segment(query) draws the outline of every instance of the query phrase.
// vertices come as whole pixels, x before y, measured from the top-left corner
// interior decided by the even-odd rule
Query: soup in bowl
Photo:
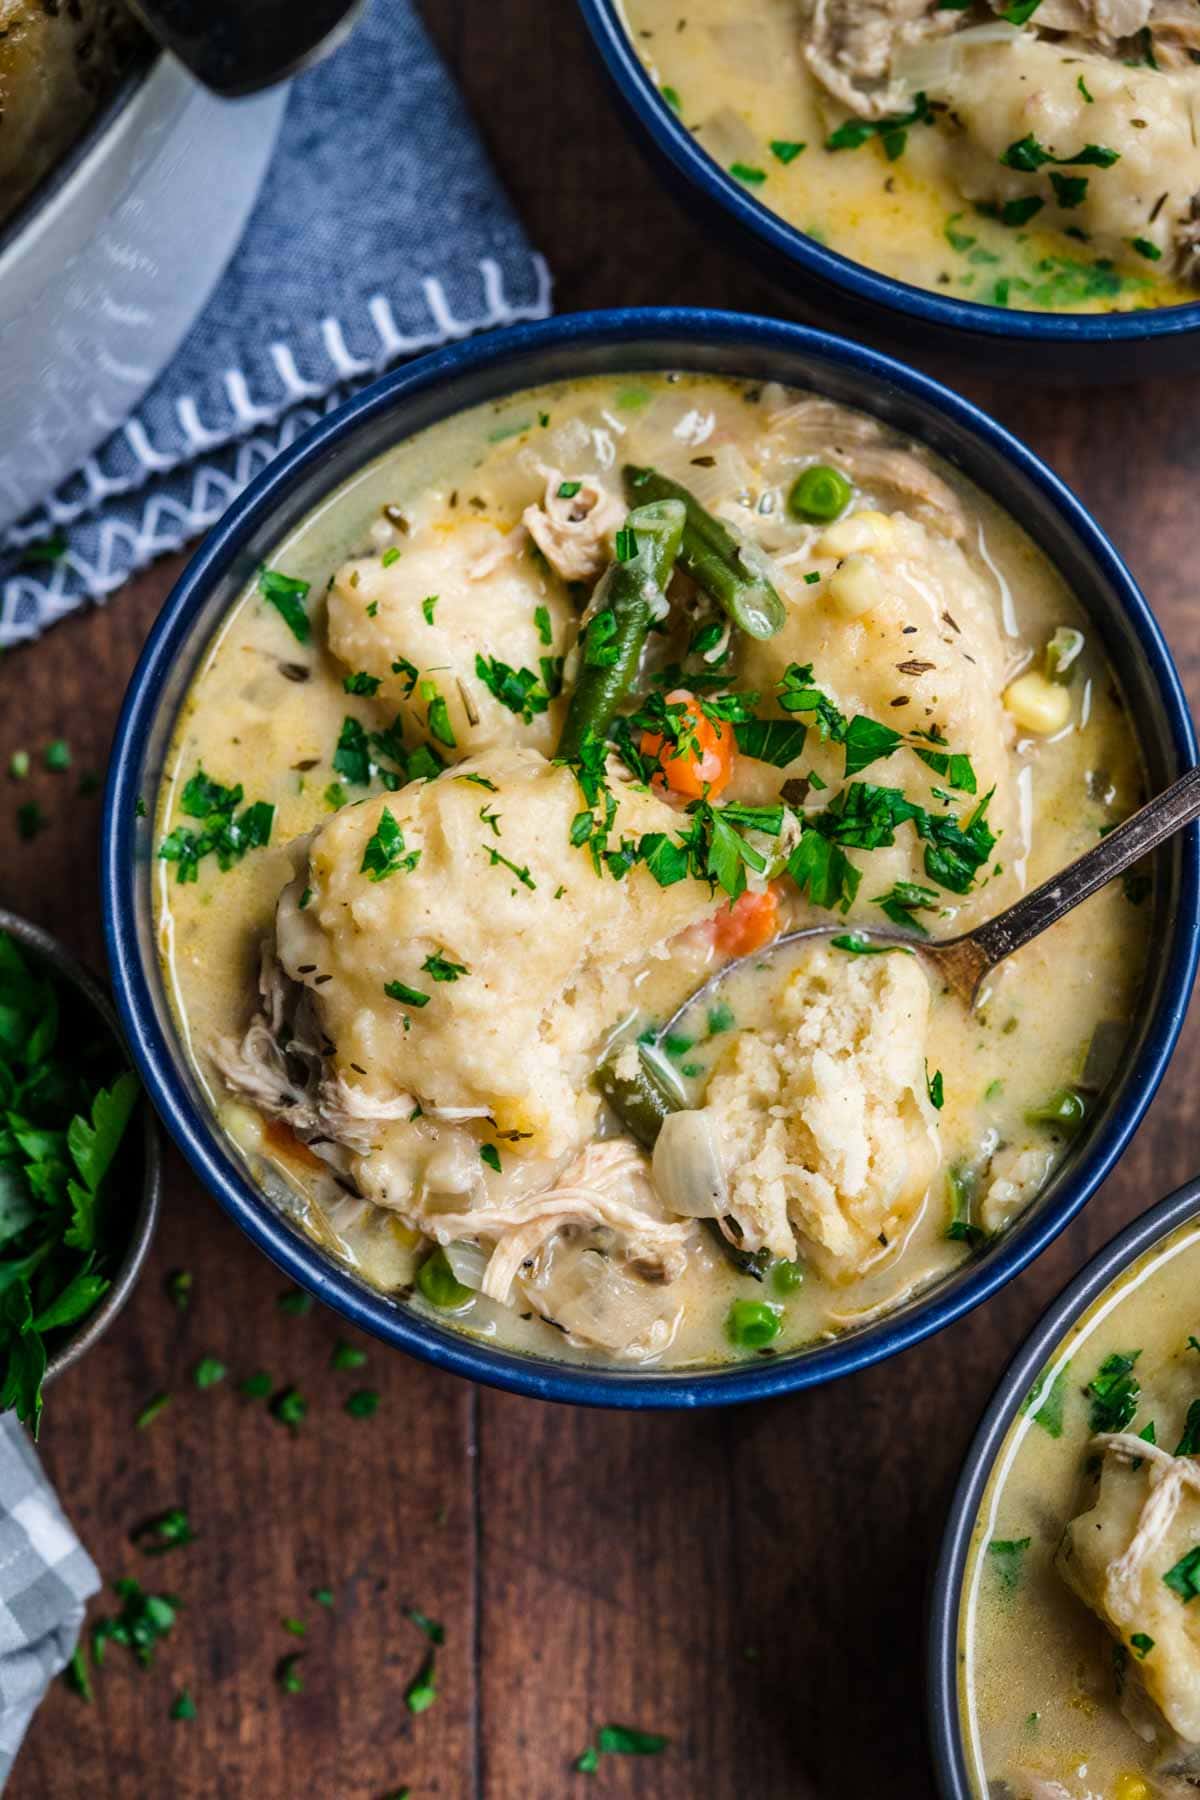
[[[1000,1800],[1185,1800],[1200,1787],[1200,1630],[1195,1603],[1200,1592],[1200,1357],[1196,1315],[1200,1288],[1200,1199],[1193,1184],[1158,1207],[1107,1249],[1055,1305],[1003,1383],[974,1448],[955,1508],[935,1604],[935,1727],[944,1793]]]
[[[1118,564],[1079,558],[1081,519],[1051,480],[1021,514],[973,437],[995,430],[921,378],[809,332],[716,317],[563,321],[441,358],[380,386],[343,413],[345,460],[333,471],[318,437],[265,478],[177,592],[130,692],[109,801],[116,981],[145,1045],[150,1024],[189,1100],[172,1119],[222,1195],[270,1226],[271,1249],[393,1335],[479,1373],[622,1397],[800,1381],[905,1341],[1015,1266],[1079,1201],[1134,1120],[1174,1030],[1192,957],[1191,844],[1088,906],[997,974],[971,1014],[905,948],[881,953],[862,931],[897,921],[919,939],[966,930],[1085,849],[1166,773],[1131,692],[1162,652],[1137,597],[1102,598]],[[799,925],[834,922],[831,939],[771,956],[773,940]]]

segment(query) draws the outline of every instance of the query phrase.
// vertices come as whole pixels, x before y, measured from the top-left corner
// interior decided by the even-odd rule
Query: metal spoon
[[[178,58],[201,83],[223,97],[242,97],[284,80],[328,54],[346,37],[366,0],[127,0],[131,10],[155,39]]]
[[[872,943],[901,946],[920,955],[943,982],[973,1008],[986,977],[1008,956],[1049,928],[1105,884],[1123,873],[1168,838],[1200,816],[1200,768],[1193,768],[1107,835],[1093,849],[1000,914],[967,933],[940,941],[893,929],[843,923],[808,927],[785,934],[763,948],[726,964],[688,998],[657,1034],[659,1044],[698,1000],[747,963],[760,961],[786,946],[851,933]]]

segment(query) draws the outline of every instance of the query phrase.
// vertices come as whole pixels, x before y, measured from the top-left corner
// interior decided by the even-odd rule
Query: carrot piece
[[[713,721],[704,714],[694,696],[688,690],[678,689],[665,696],[669,705],[685,704],[687,717],[681,722],[682,744],[662,757],[661,766],[652,777],[652,785],[670,790],[688,798],[714,797],[724,790],[732,776],[735,753],[735,738],[732,726],[725,721]],[[642,735],[640,745],[641,753],[648,758],[656,757],[663,748],[664,740],[660,734],[647,732]]]
[[[772,886],[763,892],[745,891],[730,905],[718,912],[714,924],[713,941],[717,950],[732,958],[749,954],[771,941],[778,932],[779,901],[775,890]]]

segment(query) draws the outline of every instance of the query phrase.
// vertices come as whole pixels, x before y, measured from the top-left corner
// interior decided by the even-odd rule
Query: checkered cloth
[[[5,1783],[32,1716],[52,1680],[71,1659],[84,1617],[87,1599],[100,1589],[100,1577],[62,1510],[29,1439],[12,1412],[0,1417],[0,1788]]]

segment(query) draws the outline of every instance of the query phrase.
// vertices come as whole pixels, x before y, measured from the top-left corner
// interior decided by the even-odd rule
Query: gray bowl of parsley
[[[12,1408],[37,1436],[45,1386],[93,1346],[121,1310],[141,1271],[156,1224],[162,1180],[158,1127],[127,1057],[111,1000],[100,985],[49,933],[0,908],[0,1412]]]

